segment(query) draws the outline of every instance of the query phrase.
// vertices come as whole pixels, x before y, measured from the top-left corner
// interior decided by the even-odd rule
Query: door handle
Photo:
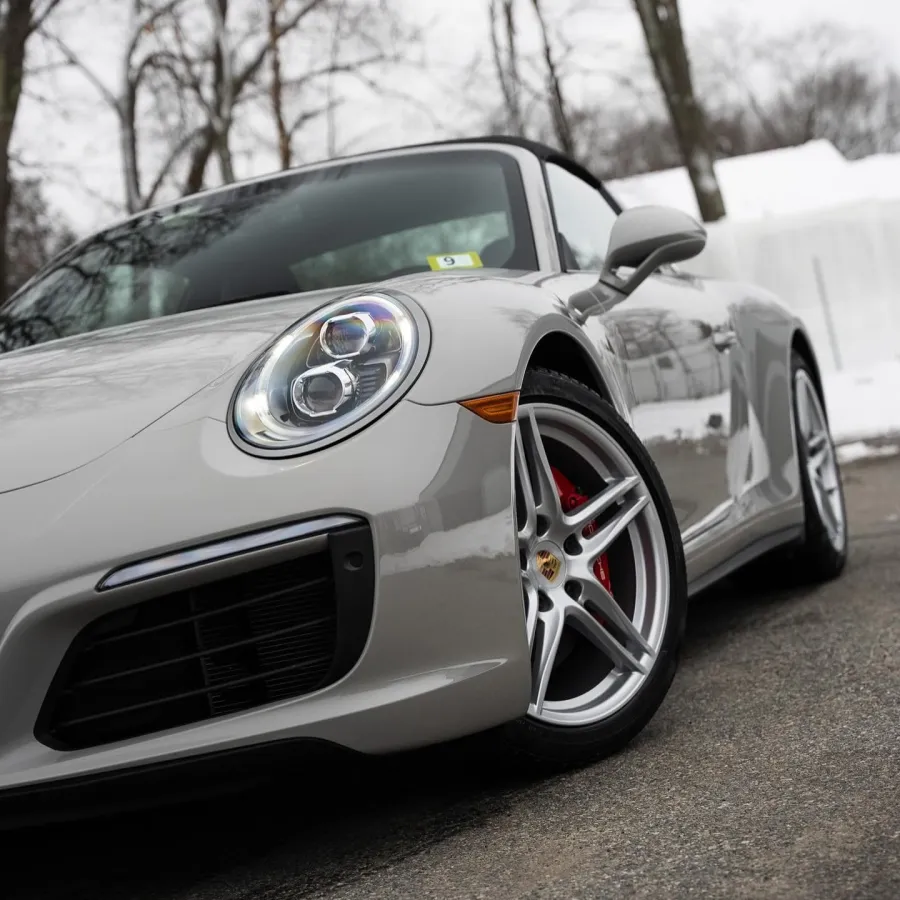
[[[734,346],[737,341],[737,336],[734,330],[729,329],[722,331],[714,331],[712,337],[714,345],[719,352],[724,352]]]

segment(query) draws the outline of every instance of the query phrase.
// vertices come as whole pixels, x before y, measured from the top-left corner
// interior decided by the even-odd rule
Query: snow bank
[[[828,141],[814,141],[800,146],[723,160],[715,164],[728,214],[726,219],[708,226],[709,240],[703,254],[681,265],[687,272],[759,285],[777,295],[805,322],[825,372],[864,369],[877,360],[896,360],[900,351],[900,171],[900,154],[882,154],[855,161],[846,160]],[[697,204],[685,169],[673,169],[610,182],[609,187],[625,206],[653,203],[673,206],[698,216]]]
[[[894,456],[900,453],[900,446],[895,444],[881,445],[874,445],[864,442],[855,442],[837,447],[837,455],[840,463],[846,464],[869,458],[877,458]]]
[[[873,155],[865,158],[848,162],[849,173],[855,192],[860,199],[900,199],[900,153]]]
[[[877,154],[858,160],[848,160],[828,140],[814,140],[801,145],[719,160],[714,166],[730,222],[742,222],[828,210],[843,205],[862,201],[900,198],[900,153]],[[699,209],[686,169],[681,167],[607,181],[608,188],[624,207],[648,204],[670,205],[699,218]]]
[[[799,146],[752,154],[716,161],[715,169],[730,221],[743,221],[819,210],[860,199],[859,188],[864,176],[854,177],[852,165],[828,140],[815,140]],[[685,168],[677,168],[610,181],[607,186],[623,206],[658,204],[673,206],[698,218],[699,209]]]
[[[826,400],[832,432],[836,441],[843,444],[900,435],[900,360],[889,360],[863,370],[831,373],[824,377]]]

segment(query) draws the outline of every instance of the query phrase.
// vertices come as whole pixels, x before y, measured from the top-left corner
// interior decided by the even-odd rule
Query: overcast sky
[[[80,232],[97,227],[116,216],[114,205],[121,197],[116,130],[114,116],[97,101],[97,91],[79,74],[71,71],[33,79],[30,89],[53,102],[46,104],[24,101],[14,140],[22,156],[46,176],[50,200]],[[355,111],[351,127],[358,137],[353,150],[440,137],[435,120],[451,125],[460,122],[460,111],[484,97],[470,94],[460,96],[465,65],[485,43],[487,0],[406,0],[411,16],[426,26],[426,55],[439,83],[424,78],[412,86],[430,111],[429,116],[411,109],[400,110],[369,102]],[[900,0],[680,0],[688,41],[721,19],[738,18],[771,31],[792,28],[808,18],[833,21],[869,32],[885,54],[900,61]],[[112,87],[115,83],[125,6],[120,0],[91,0],[79,17],[58,20],[61,35],[90,62],[94,72]],[[617,59],[640,52],[640,36],[630,0],[597,0],[598,5],[614,10],[595,20],[597,27],[574,24],[586,64],[600,73]],[[270,158],[241,159],[239,175],[257,174],[272,168]],[[544,0],[549,11],[568,6],[568,0]]]

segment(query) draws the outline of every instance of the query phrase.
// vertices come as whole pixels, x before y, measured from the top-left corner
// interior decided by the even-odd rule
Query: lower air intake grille
[[[304,695],[336,681],[350,669],[361,653],[370,627],[374,586],[371,536],[366,525],[330,534],[327,549],[126,607],[96,619],[76,637],[60,667],[40,715],[36,732],[38,739],[61,749],[79,749],[144,735]]]

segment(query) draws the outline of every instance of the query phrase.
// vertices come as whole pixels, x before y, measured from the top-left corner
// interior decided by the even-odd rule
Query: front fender
[[[407,292],[425,311],[431,324],[431,350],[427,364],[408,396],[411,401],[424,405],[436,405],[482,395],[520,390],[529,363],[539,343],[550,334],[564,335],[578,346],[586,363],[620,409],[625,406],[614,369],[614,355],[610,346],[604,349],[602,325],[595,319],[588,322],[599,329],[596,336],[575,323],[561,299],[537,275],[532,283],[480,276],[448,279],[436,285],[432,282],[428,292],[419,292],[406,285]]]

